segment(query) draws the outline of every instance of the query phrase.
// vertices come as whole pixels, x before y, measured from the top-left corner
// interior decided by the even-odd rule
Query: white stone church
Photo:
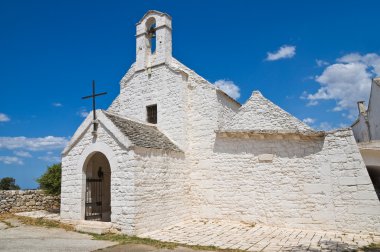
[[[136,60],[120,82],[120,93],[107,110],[97,110],[96,121],[89,115],[75,133],[62,155],[62,175],[61,218],[75,220],[94,220],[110,222],[124,233],[137,235],[188,220],[219,219],[252,223],[261,223],[281,227],[375,233],[380,233],[380,204],[350,128],[329,132],[315,131],[265,98],[260,92],[254,91],[248,101],[242,105],[177,60],[172,55],[172,20],[169,15],[155,11],[148,11],[136,25]]]

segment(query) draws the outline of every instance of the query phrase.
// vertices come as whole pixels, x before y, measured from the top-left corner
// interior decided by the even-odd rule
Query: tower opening
[[[153,17],[149,19],[148,19],[146,23],[147,33],[146,31],[148,42],[148,46],[150,49],[150,53],[151,55],[155,53],[156,49],[156,21]]]

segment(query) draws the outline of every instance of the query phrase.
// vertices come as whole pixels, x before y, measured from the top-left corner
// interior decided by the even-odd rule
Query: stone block
[[[357,185],[357,182],[356,177],[340,177],[339,180],[339,184],[341,185],[352,186]]]
[[[262,154],[258,156],[258,157],[259,162],[263,162],[267,163],[266,162],[270,163],[273,162],[274,155],[272,154]]]
[[[356,177],[356,183],[359,185],[365,185],[370,184],[372,183],[369,176],[367,175],[363,176],[360,176]]]
[[[350,213],[357,214],[374,215],[375,215],[379,216],[380,212],[380,207],[378,203],[378,206],[362,206],[358,205],[348,208],[348,212]]]
[[[331,190],[331,185],[327,184],[305,184],[304,187],[304,192],[307,194],[328,194]]]
[[[378,199],[376,193],[372,191],[360,191],[355,193],[354,194],[354,199],[363,200],[373,200],[374,202]],[[380,212],[379,213],[380,215]]]

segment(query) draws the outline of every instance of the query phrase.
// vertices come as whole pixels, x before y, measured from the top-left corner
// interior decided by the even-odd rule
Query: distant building
[[[367,110],[363,101],[358,101],[358,106],[359,114],[357,120],[353,123],[352,128],[354,135],[359,147],[359,149],[366,165],[370,176],[375,187],[377,193],[380,199],[380,79],[379,77],[372,80],[371,91]]]

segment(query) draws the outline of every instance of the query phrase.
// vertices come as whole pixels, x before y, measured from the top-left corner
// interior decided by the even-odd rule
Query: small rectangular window
[[[147,111],[147,121],[148,123],[157,124],[157,105],[155,104],[156,105],[151,105],[146,107]]]

